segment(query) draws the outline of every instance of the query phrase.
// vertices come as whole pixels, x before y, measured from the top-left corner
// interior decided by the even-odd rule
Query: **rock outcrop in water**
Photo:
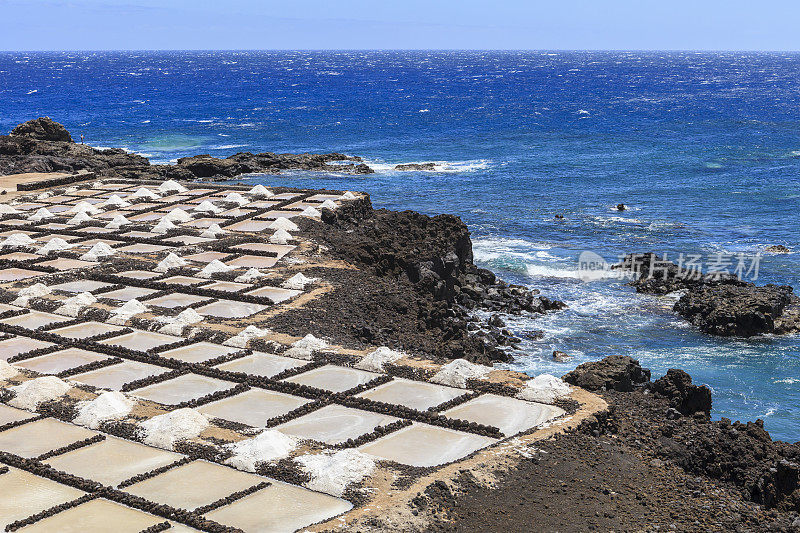
[[[62,125],[44,116],[16,126],[9,136],[0,136],[0,175],[30,172],[75,172],[83,170],[94,172],[103,177],[112,177],[165,180],[228,179],[244,173],[275,173],[291,169],[336,172],[356,174],[368,174],[374,171],[359,158],[338,153],[320,154],[310,154],[238,153],[227,158],[217,158],[206,154],[180,159],[176,165],[151,165],[147,158],[118,149],[98,149],[82,144],[74,143],[70,134]]]
[[[701,274],[660,258],[655,254],[629,254],[618,267],[633,270],[637,278],[631,282],[638,292],[661,295],[677,291],[685,291],[672,309],[707,334],[722,336],[737,336],[748,337],[765,334],[785,334],[800,330],[800,300],[793,292],[792,287],[771,285],[758,286],[753,283],[743,281],[730,274],[715,275]]]
[[[428,163],[415,163],[399,164],[394,167],[395,170],[402,171],[435,171],[436,167],[435,163],[430,162]]]

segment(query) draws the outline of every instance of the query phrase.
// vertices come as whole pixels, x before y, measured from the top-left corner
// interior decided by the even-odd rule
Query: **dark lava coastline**
[[[524,458],[511,471],[499,472],[492,488],[484,487],[465,469],[456,483],[434,482],[414,499],[412,513],[429,517],[430,530],[453,531],[800,531],[800,445],[773,441],[760,422],[710,421],[712,398],[708,387],[693,385],[689,374],[675,369],[653,382],[649,372],[629,357],[610,356],[600,361],[581,365],[564,377],[567,382],[596,392],[609,404],[607,409],[584,421],[578,429],[529,445]],[[279,315],[271,326],[295,335],[311,333],[354,345],[383,344],[442,360],[462,357],[481,364],[509,360],[519,340],[494,313],[545,313],[560,310],[565,304],[542,297],[535,290],[508,284],[474,265],[469,230],[459,218],[449,215],[430,217],[411,211],[373,210],[368,197],[335,211],[323,210],[322,221],[302,221],[315,242],[354,268],[316,267],[307,274],[322,276],[336,288],[304,307]],[[73,142],[65,128],[48,119],[38,119],[19,126],[8,136],[0,136],[0,174],[86,170],[99,176],[144,179],[229,179],[243,173],[299,169],[365,173],[372,172],[359,158],[337,154],[239,154],[223,159],[200,156],[182,159],[175,165],[150,165],[146,158],[120,150],[98,150]],[[674,268],[660,279],[635,281],[637,290],[657,294],[685,290],[675,310],[709,334],[744,335],[797,330],[796,299],[789,288],[743,284],[729,279],[685,283]],[[490,320],[481,321],[472,316],[477,309],[489,312]],[[377,517],[372,529],[383,527]]]

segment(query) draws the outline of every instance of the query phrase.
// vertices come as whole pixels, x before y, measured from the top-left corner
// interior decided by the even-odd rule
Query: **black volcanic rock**
[[[799,299],[794,295],[791,287],[770,285],[763,286],[719,284],[701,287],[691,290],[681,297],[674,307],[675,311],[698,327],[703,332],[721,336],[741,336],[748,337],[768,333],[789,333],[797,328],[795,312],[791,312],[784,318],[784,312],[790,305],[794,311]]]
[[[646,384],[650,381],[650,370],[642,368],[638,361],[628,356],[612,355],[599,361],[583,363],[574,370],[563,377],[564,381],[571,384],[589,390],[614,390],[624,392],[628,392]]]
[[[402,171],[436,171],[435,163],[409,163],[407,164],[399,164],[394,167],[395,170]]]
[[[67,142],[73,142],[72,137],[64,126],[54,121],[48,117],[40,117],[16,126],[10,133],[11,136],[32,138],[37,140]]]
[[[665,397],[670,399],[672,406],[683,414],[690,416],[699,412],[709,415],[712,407],[712,396],[709,387],[693,385],[691,376],[684,371],[677,369],[669,369],[666,375],[654,382],[651,387],[653,391]]]
[[[758,286],[753,283],[743,281],[730,274],[712,275],[684,268],[660,258],[655,254],[629,254],[618,267],[632,271],[635,277],[631,284],[641,293],[661,295],[676,291],[686,291],[674,306],[673,310],[706,333],[721,336],[737,336],[748,337],[765,334],[782,334],[800,331],[800,300],[794,295],[791,287],[770,285]]]
[[[82,170],[95,172],[101,177],[163,180],[228,179],[245,173],[275,173],[287,169],[314,170],[355,174],[369,174],[375,172],[359,158],[339,153],[317,154],[278,154],[267,152],[256,154],[245,152],[235,154],[227,158],[219,158],[208,155],[200,155],[180,159],[176,165],[151,165],[147,158],[118,149],[98,150],[87,145],[74,143],[68,131],[61,125],[46,117],[33,120],[17,126],[8,136],[0,136],[0,175],[29,172],[75,172]]]

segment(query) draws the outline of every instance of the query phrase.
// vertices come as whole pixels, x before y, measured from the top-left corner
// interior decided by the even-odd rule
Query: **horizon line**
[[[682,49],[678,48],[652,49],[620,48],[597,49],[545,48],[523,48],[519,49],[509,48],[365,48],[244,48],[237,49],[216,48],[174,48],[152,49],[145,48],[95,49],[38,49],[0,50],[0,53],[81,53],[114,52],[575,52],[598,53],[602,52],[663,53],[729,53],[733,52],[746,53],[800,53],[800,49]]]

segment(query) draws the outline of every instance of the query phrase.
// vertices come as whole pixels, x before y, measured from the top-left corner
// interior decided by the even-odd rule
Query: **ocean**
[[[577,260],[582,251],[595,251],[611,263],[626,252],[655,252],[721,258],[750,257],[777,243],[800,251],[800,55],[789,53],[604,52],[389,52],[241,52],[0,53],[0,130],[6,132],[19,123],[44,114],[64,124],[75,136],[96,147],[123,147],[164,163],[201,152],[223,157],[239,151],[340,152],[361,156],[378,172],[363,176],[293,172],[280,176],[246,176],[241,182],[368,191],[376,207],[458,214],[472,230],[476,262],[513,282],[529,285],[570,304],[568,310],[543,317],[521,317],[510,321],[516,330],[543,329],[545,337],[524,343],[525,354],[508,366],[525,372],[562,374],[580,363],[617,353],[635,356],[657,376],[676,366],[714,390],[713,418],[762,419],[775,439],[800,441],[800,338],[720,339],[701,334],[669,311],[675,298],[638,295],[623,280],[600,276],[589,283],[581,279]],[[800,253],[761,256],[757,282],[800,285]],[[397,172],[395,163],[436,162],[437,172]],[[550,361],[555,348],[575,357],[567,364]],[[615,211],[618,202],[630,206],[626,212]]]

